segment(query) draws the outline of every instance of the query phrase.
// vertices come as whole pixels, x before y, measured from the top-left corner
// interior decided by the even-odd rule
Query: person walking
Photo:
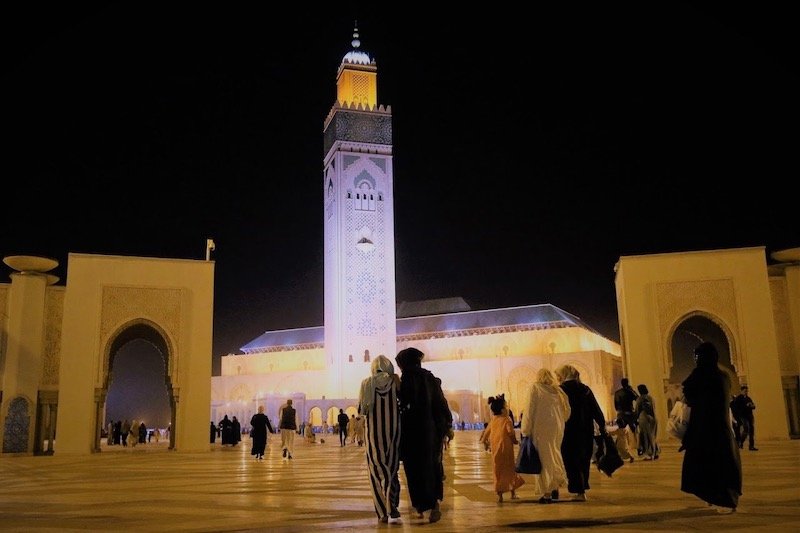
[[[516,490],[526,482],[515,470],[515,460],[514,445],[518,443],[514,428],[514,423],[510,416],[504,394],[488,398],[488,403],[493,414],[494,415],[482,436],[483,445],[489,444],[493,459],[493,466],[494,488],[498,498],[498,503],[503,503],[503,493],[510,491],[512,500],[517,499]]]
[[[347,429],[349,422],[349,417],[345,414],[343,409],[339,409],[339,414],[337,418],[339,429],[340,446],[344,447],[346,444],[347,436],[348,432]]]
[[[254,455],[256,460],[263,460],[268,437],[268,433],[275,433],[268,416],[264,414],[264,406],[259,404],[258,412],[251,417],[250,424],[251,427],[250,434],[252,444],[251,447],[251,455]]]
[[[740,449],[743,448],[744,440],[749,440],[749,445],[748,449],[751,451],[757,451],[754,440],[754,413],[755,405],[752,399],[749,395],[748,386],[745,384],[740,387],[740,394],[733,399],[730,404],[730,408],[736,424],[737,432],[737,442]]]
[[[410,501],[418,514],[417,518],[423,518],[423,513],[430,510],[429,522],[434,523],[441,519],[440,503],[443,499],[444,470],[443,465],[443,442],[452,431],[452,415],[441,387],[441,380],[420,365],[425,354],[412,346],[401,350],[397,355],[395,360],[402,373],[400,390],[402,431],[400,447],[401,451],[400,456],[403,465]]]
[[[221,436],[221,445],[233,445],[232,424],[226,413],[223,418],[219,424]]]
[[[565,424],[564,434],[561,446],[561,450],[567,476],[569,492],[575,494],[574,501],[586,501],[585,491],[589,489],[589,473],[594,444],[595,424],[601,436],[605,435],[606,431],[605,417],[591,389],[580,381],[580,372],[571,365],[567,364],[556,369],[555,373],[560,382],[561,389],[566,393],[570,407],[570,415]]]
[[[282,406],[279,412],[279,428],[281,432],[281,444],[283,451],[283,458],[293,459],[294,440],[297,430],[297,414],[292,404],[292,399],[287,399],[286,403]]]
[[[121,424],[121,438],[122,446],[127,447],[127,444],[130,432],[131,426],[131,422],[127,419]]]
[[[625,449],[630,449],[635,442],[637,438],[638,421],[635,412],[635,402],[638,398],[638,394],[629,383],[629,378],[621,378],[621,388],[614,392],[614,404],[618,421],[617,424],[619,428],[626,430],[624,433],[628,440],[624,444]],[[623,421],[620,424],[619,420]]]
[[[729,417],[730,379],[718,366],[719,357],[716,347],[711,342],[702,342],[694,351],[696,366],[682,384],[684,398],[691,410],[688,426],[679,450],[684,452],[681,480],[681,491],[693,494],[713,506],[718,506],[718,512],[735,512],[742,489],[742,471],[738,445],[735,441]]]
[[[241,425],[236,416],[233,416],[231,422],[231,437],[232,441],[231,442],[232,446],[237,446],[241,439]]]
[[[648,388],[643,384],[639,384],[637,387],[639,394],[635,404],[635,411],[637,418],[639,438],[638,447],[641,451],[645,461],[650,460],[658,459],[659,455],[659,447],[657,441],[657,423],[653,398],[649,394]]]
[[[213,444],[215,443],[217,434],[217,427],[212,420],[211,422],[210,420],[210,443]]]
[[[536,494],[542,494],[539,503],[551,503],[553,499],[559,499],[559,488],[567,484],[567,474],[561,450],[566,420],[570,418],[571,410],[566,393],[557,385],[555,376],[548,368],[542,368],[537,372],[536,381],[532,386],[527,407],[525,411],[526,415],[522,418],[521,435],[531,437],[538,452],[542,466],[542,472],[534,477],[534,489]]]
[[[378,355],[371,363],[370,375],[361,382],[358,411],[365,424],[366,458],[374,506],[379,522],[386,523],[401,523],[401,515],[398,509],[399,505],[400,484],[398,475],[400,458],[400,443],[401,431],[399,405],[399,397],[400,381],[390,360],[384,355]]]

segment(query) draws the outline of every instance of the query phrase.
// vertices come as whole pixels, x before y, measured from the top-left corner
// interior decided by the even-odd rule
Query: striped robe
[[[366,457],[375,510],[379,520],[388,517],[391,511],[398,509],[400,486],[398,475],[399,465],[400,422],[398,398],[399,384],[396,375],[380,372],[366,379],[362,385],[362,397],[359,403],[359,413],[363,416],[366,423]],[[373,391],[371,402],[365,402],[363,395]]]

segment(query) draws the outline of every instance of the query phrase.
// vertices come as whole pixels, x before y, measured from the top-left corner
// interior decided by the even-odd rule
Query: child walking
[[[481,441],[484,445],[488,445],[493,458],[494,487],[498,497],[498,503],[503,503],[503,492],[511,491],[511,499],[517,499],[516,490],[526,482],[515,470],[515,462],[514,445],[518,443],[503,393],[502,394],[496,397],[491,397],[487,400],[491,410],[494,415],[485,429]]]

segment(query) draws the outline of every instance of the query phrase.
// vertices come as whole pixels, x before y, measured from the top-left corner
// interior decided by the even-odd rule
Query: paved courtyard
[[[593,468],[587,502],[565,502],[542,506],[528,484],[519,489],[520,499],[498,504],[493,490],[491,458],[478,444],[478,431],[458,432],[446,453],[446,485],[442,520],[434,524],[413,520],[401,470],[403,524],[379,524],[373,511],[363,449],[350,444],[342,449],[333,435],[323,444],[307,444],[298,439],[293,460],[282,460],[279,437],[271,434],[266,458],[259,463],[250,456],[247,436],[236,448],[215,445],[210,453],[181,453],[167,450],[164,443],[139,445],[135,448],[105,447],[102,453],[81,457],[55,456],[0,456],[0,530],[18,532],[74,531],[303,532],[324,530],[461,532],[562,531],[800,531],[800,441],[760,442],[758,452],[743,451],[744,490],[737,513],[722,516],[696,498],[679,491],[682,456],[673,440],[662,444],[663,453],[658,461],[626,463],[611,479]]]

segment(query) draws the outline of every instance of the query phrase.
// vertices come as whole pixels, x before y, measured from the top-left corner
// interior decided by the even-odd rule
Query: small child
[[[489,445],[493,458],[494,487],[498,497],[498,503],[503,503],[503,492],[511,491],[511,499],[517,499],[516,489],[525,483],[521,476],[516,473],[514,447],[518,442],[503,394],[488,399],[493,416],[481,439],[485,446]]]

